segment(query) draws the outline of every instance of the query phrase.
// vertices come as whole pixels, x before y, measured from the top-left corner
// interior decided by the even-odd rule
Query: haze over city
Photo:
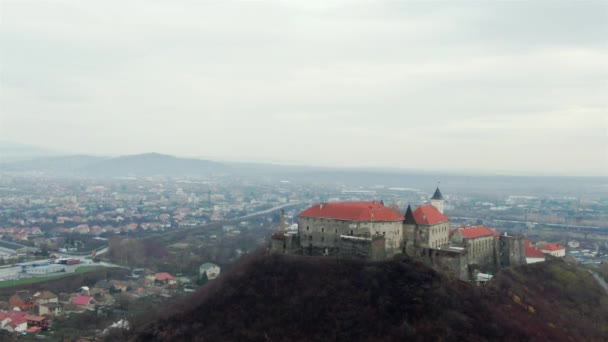
[[[0,42],[2,54],[0,134],[3,140],[39,146],[65,153],[118,155],[154,152],[219,160],[265,162],[322,166],[345,166],[558,175],[601,176],[608,174],[608,123],[606,91],[608,63],[606,2],[600,1],[576,2],[550,1],[518,2],[385,2],[351,1],[197,2],[104,1],[93,4],[80,1],[19,1],[2,1]]]

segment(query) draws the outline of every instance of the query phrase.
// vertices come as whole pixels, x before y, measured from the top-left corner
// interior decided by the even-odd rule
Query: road
[[[601,276],[597,273],[591,270],[588,270],[596,280],[601,287],[606,291],[606,294],[608,294],[608,283],[604,280],[602,276]]]

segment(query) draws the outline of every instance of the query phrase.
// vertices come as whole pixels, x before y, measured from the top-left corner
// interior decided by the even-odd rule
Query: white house
[[[557,257],[564,257],[566,254],[566,249],[565,247],[558,244],[552,243],[545,245],[541,247],[540,248],[543,253],[551,255]]]
[[[220,268],[218,265],[211,263],[208,262],[201,265],[199,271],[201,276],[202,276],[204,272],[206,274],[208,279],[214,279],[218,277],[220,273]]]
[[[532,244],[530,240],[525,240],[524,242],[526,258],[526,263],[529,264],[540,262],[544,262],[545,260],[545,254],[537,247],[533,245]]]

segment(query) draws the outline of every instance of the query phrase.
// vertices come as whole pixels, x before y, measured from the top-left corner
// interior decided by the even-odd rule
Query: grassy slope
[[[140,317],[134,322],[135,330],[129,339],[137,341],[172,340],[396,340],[406,338],[418,340],[552,340],[601,340],[606,328],[600,323],[608,321],[606,297],[585,273],[560,262],[526,266],[500,273],[491,287],[480,289],[458,281],[450,280],[417,263],[395,261],[378,263],[339,261],[327,258],[289,257],[254,255],[243,261],[230,273],[171,308],[157,321],[154,316]]]

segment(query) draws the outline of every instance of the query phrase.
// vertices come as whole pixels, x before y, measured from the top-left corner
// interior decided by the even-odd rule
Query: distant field
[[[88,273],[93,272],[99,270],[103,268],[102,266],[84,266],[76,269],[75,272],[64,272],[56,274],[46,277],[38,277],[26,278],[14,280],[6,280],[0,282],[0,288],[4,288],[18,286],[28,284],[40,283],[63,278],[77,274]]]

